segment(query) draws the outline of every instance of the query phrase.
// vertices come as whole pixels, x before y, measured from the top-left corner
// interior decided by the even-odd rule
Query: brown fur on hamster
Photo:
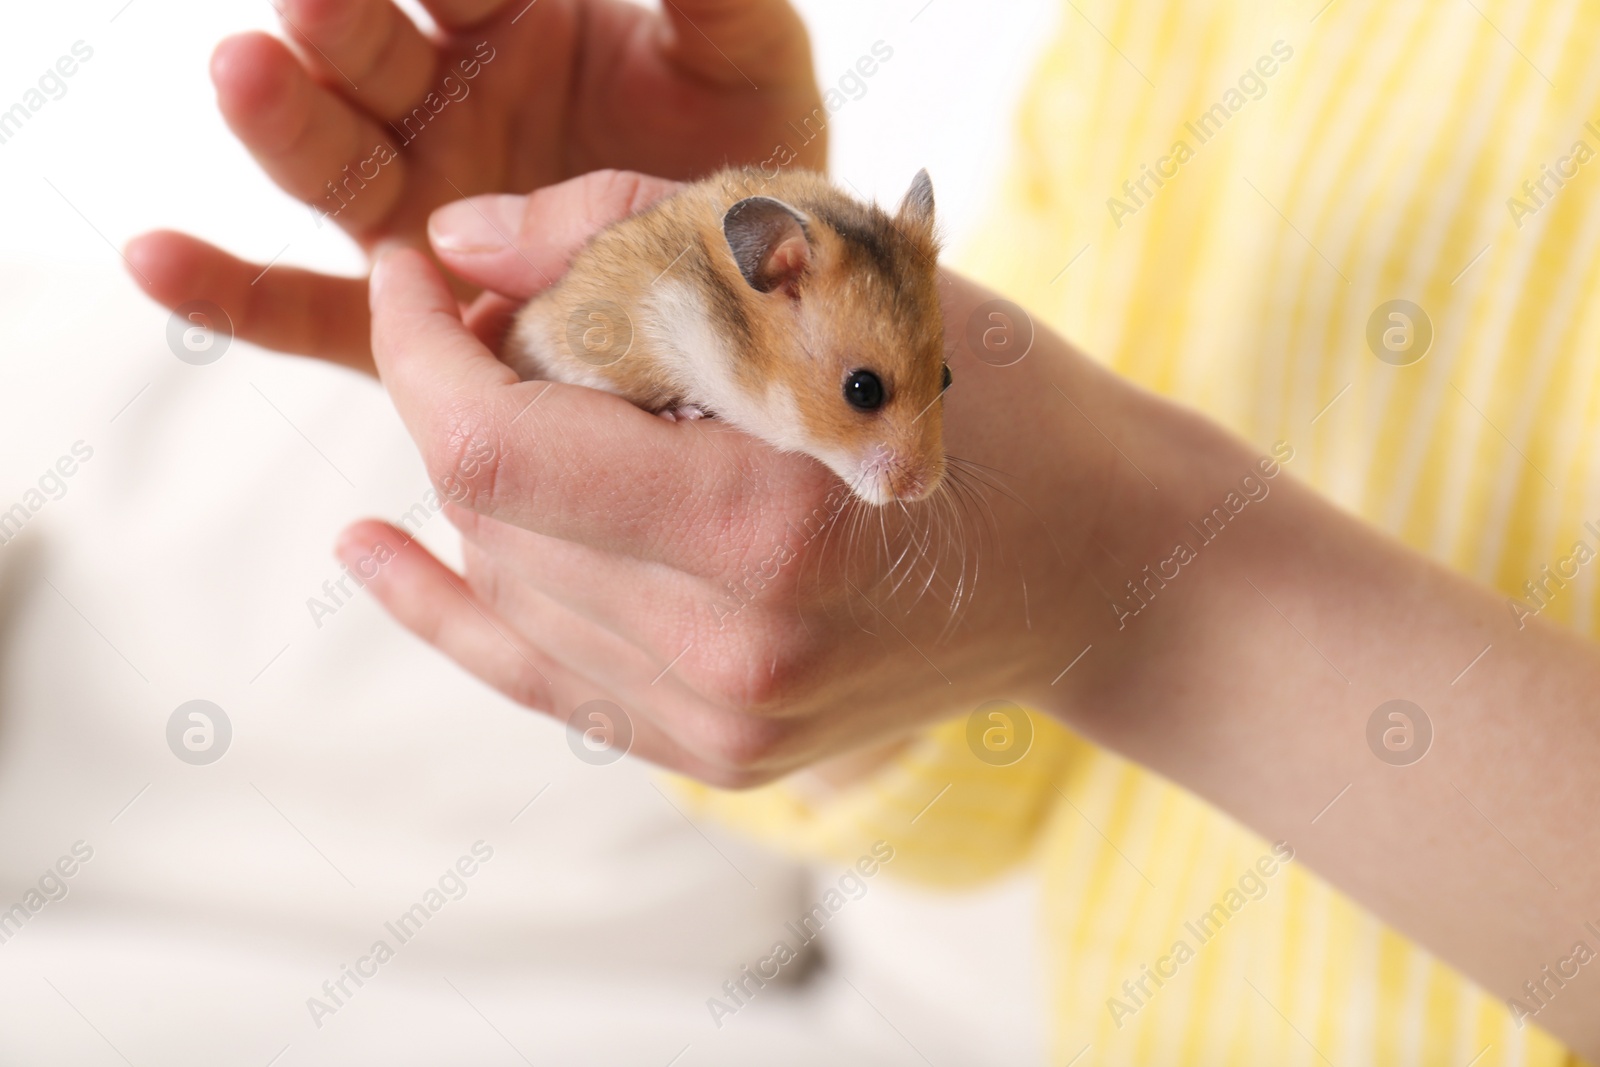
[[[604,389],[669,418],[713,415],[781,449],[809,454],[832,468],[860,498],[874,504],[922,499],[937,487],[945,472],[941,396],[950,379],[944,361],[932,188],[926,172],[919,172],[894,215],[848,196],[814,172],[795,171],[768,178],[756,171],[729,170],[690,185],[598,234],[574,259],[562,279],[519,312],[501,358],[525,379],[553,380]]]

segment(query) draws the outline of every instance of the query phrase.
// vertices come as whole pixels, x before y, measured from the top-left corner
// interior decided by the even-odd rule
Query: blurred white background
[[[69,888],[0,946],[0,1063],[301,1065],[319,1063],[875,1064],[1042,1062],[1046,1031],[1032,881],[1024,874],[974,894],[934,894],[880,880],[828,930],[826,965],[715,1030],[703,1004],[740,965],[758,959],[838,871],[807,871],[713,827],[692,828],[640,763],[594,768],[574,759],[561,726],[508,703],[423,647],[362,596],[316,627],[304,602],[337,573],[330,546],[341,526],[360,515],[397,516],[422,496],[426,477],[380,388],[349,372],[236,346],[212,366],[181,364],[166,347],[167,317],[128,282],[115,248],[145,228],[186,229],[248,258],[355,272],[360,261],[342,237],[271,186],[216,116],[206,63],[217,39],[276,19],[266,0],[95,0],[89,3],[10,4],[0,46],[0,110],[10,106],[80,39],[94,55],[0,152],[0,511],[16,501],[79,439],[94,455],[0,552],[0,912],[79,839],[95,850]],[[837,175],[888,201],[925,165],[933,173],[946,235],[958,249],[1002,175],[1014,101],[1056,6],[1034,0],[997,7],[966,0],[828,3],[807,1],[822,84],[831,85],[880,39],[895,55],[830,124]],[[497,850],[460,903],[453,903],[335,1018],[313,1027],[305,1004],[478,838]],[[200,768],[175,760],[164,735],[173,708],[196,697],[216,701],[232,719],[233,745],[218,763]],[[451,559],[454,536],[436,519],[421,539]]]

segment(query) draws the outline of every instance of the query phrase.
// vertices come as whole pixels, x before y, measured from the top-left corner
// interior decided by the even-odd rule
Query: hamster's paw
[[[685,404],[664,409],[658,413],[669,422],[698,420],[707,417],[708,413],[699,406],[691,404]]]

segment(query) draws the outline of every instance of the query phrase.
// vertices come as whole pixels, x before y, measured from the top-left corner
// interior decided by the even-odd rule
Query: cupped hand
[[[439,259],[469,282],[497,291],[466,315],[432,262],[413,250],[384,251],[372,275],[373,347],[379,373],[422,454],[448,516],[465,537],[465,576],[455,575],[393,525],[368,521],[347,529],[338,552],[397,619],[485,681],[529,707],[565,718],[592,699],[612,702],[631,723],[635,753],[716,784],[745,785],[880,742],[994,699],[1035,700],[1094,630],[1111,621],[1103,596],[1085,593],[1080,559],[1107,494],[1115,452],[1049,386],[1057,381],[1088,405],[1098,404],[1104,375],[1046,336],[1020,364],[993,367],[952,340],[953,385],[944,404],[949,450],[960,459],[941,494],[907,509],[864,506],[824,466],[803,455],[784,454],[712,420],[670,423],[607,394],[569,385],[520,381],[490,350],[508,307],[547,286],[594,231],[673,189],[671,182],[606,171],[544,189],[528,197],[486,196],[440,210],[431,227]],[[987,294],[952,276],[943,295],[953,339]]]
[[[807,142],[795,133],[820,105],[804,26],[785,0],[666,0],[661,15],[621,0],[422,0],[438,28],[423,30],[388,0],[284,0],[280,9],[288,43],[258,32],[223,40],[211,60],[219,106],[230,127],[279,186],[312,207],[320,225],[339,224],[370,253],[390,243],[425,249],[426,218],[443,203],[486,192],[523,193],[596,168],[625,167],[676,178],[698,177],[728,163],[762,163],[781,149],[783,164],[825,166],[826,124]],[[264,346],[371,369],[366,281],[244,262],[196,238],[158,230],[131,241],[126,254],[147,293],[170,308],[192,300],[211,300],[227,312],[237,336]]]

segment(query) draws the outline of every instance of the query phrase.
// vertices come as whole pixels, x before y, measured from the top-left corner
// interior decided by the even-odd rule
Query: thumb
[[[429,238],[436,256],[451,272],[474,285],[521,301],[549,287],[566,269],[572,257],[606,226],[636,213],[679,188],[679,183],[630,172],[609,170],[593,172],[525,195],[485,195],[454,202],[437,209],[429,219]]]

